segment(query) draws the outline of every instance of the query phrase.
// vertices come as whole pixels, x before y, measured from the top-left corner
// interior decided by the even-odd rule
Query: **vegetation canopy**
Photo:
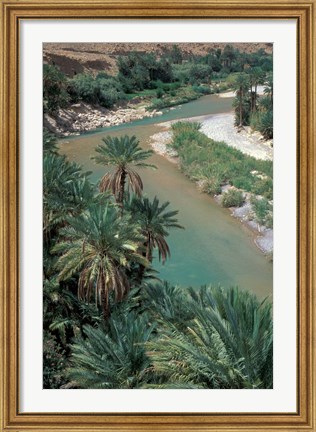
[[[53,389],[273,389],[273,324],[271,299],[261,300],[241,287],[207,285],[199,287],[179,286],[162,279],[159,262],[172,269],[172,235],[184,229],[179,212],[165,196],[165,190],[153,197],[145,194],[141,170],[148,168],[157,169],[150,161],[154,151],[143,148],[136,135],[105,136],[90,157],[94,163],[104,167],[103,175],[96,185],[82,166],[60,155],[57,137],[45,128],[43,135],[43,387]],[[64,71],[47,56],[43,71],[43,101],[44,117],[54,122],[60,113],[71,108],[92,110],[96,107],[105,113],[112,108],[130,108],[129,103],[153,109],[160,109],[187,102],[206,94],[234,91],[235,124],[239,130],[248,126],[260,132],[265,140],[273,137],[273,92],[272,55],[262,49],[247,53],[230,44],[216,48],[209,47],[204,53],[183,51],[180,45],[160,45],[160,51],[142,52],[132,50],[117,52],[112,58],[112,69],[106,65],[93,73],[82,66],[79,70]],[[255,159],[221,142],[214,141],[202,133],[200,122],[179,121],[172,124],[172,150],[177,153],[181,170],[199,186],[200,190],[211,195],[222,195],[222,205],[226,207],[251,205],[252,219],[260,226],[272,227],[273,165],[271,161]],[[206,233],[192,230],[200,245]],[[215,254],[205,255],[208,264],[219,251],[212,245]],[[202,262],[202,257],[197,252],[196,259]]]

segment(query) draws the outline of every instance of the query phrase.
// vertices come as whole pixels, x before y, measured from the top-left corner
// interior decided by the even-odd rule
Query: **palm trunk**
[[[254,100],[254,104],[253,111],[256,111],[257,93],[257,84],[256,82],[255,87]]]
[[[152,262],[152,253],[150,249],[150,242],[148,238],[147,240],[144,244],[146,250],[142,252],[142,256],[146,258],[151,264]],[[139,282],[143,282],[142,281],[144,277],[145,270],[145,266],[141,264],[139,266],[138,276],[139,274]]]
[[[239,127],[242,127],[243,116],[242,113],[242,109],[243,95],[242,88],[240,88],[239,93]]]
[[[122,171],[122,172],[120,184],[120,188],[118,196],[117,201],[121,208],[121,215],[123,215],[123,203],[125,187],[126,177],[126,172],[124,168]]]
[[[105,291],[106,288],[105,287],[103,291],[102,289],[101,300],[102,305],[103,317],[104,321],[107,321],[110,317],[109,299],[109,295]]]

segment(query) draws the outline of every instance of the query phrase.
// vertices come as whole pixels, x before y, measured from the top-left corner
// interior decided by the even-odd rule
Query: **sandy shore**
[[[236,91],[228,91],[230,92],[219,93],[218,96],[222,98],[231,98],[236,96]],[[259,85],[257,88],[257,93],[259,96],[264,94],[264,90],[265,86]]]
[[[216,141],[224,142],[228,145],[237,149],[248,155],[255,157],[256,159],[271,160],[273,159],[273,155],[272,140],[266,141],[264,140],[259,132],[252,132],[250,127],[246,127],[238,132],[237,128],[234,125],[234,113],[226,113],[224,114],[219,114],[210,116],[200,122],[202,123],[201,131],[210,138]]]
[[[188,121],[201,123],[201,131],[210,138],[216,141],[223,142],[228,145],[237,149],[244,153],[257,159],[269,160],[273,160],[273,141],[271,140],[265,141],[260,133],[251,131],[250,126],[238,131],[234,124],[234,112],[226,113],[205,116],[193,117],[185,119],[170,121],[157,124],[168,131],[173,123],[180,121]],[[161,146],[164,153],[166,151],[165,146]]]
[[[225,113],[204,117],[195,117],[187,119],[181,119],[181,121],[197,121],[202,124],[201,131],[214,140],[224,142],[228,145],[240,150],[244,153],[258,159],[273,160],[273,150],[271,146],[272,142],[268,142],[264,141],[259,133],[251,133],[249,128],[238,132],[234,125],[234,113]],[[253,213],[250,202],[250,194],[244,192],[245,204],[241,207],[230,209],[232,216],[236,218],[254,233],[254,242],[261,251],[266,254],[271,254],[273,251],[273,230],[259,225],[253,221]],[[170,130],[171,125],[177,121],[171,121],[158,124],[164,130],[151,136],[151,140],[150,144],[155,152],[167,158],[170,162],[178,164],[179,160],[176,151],[169,146],[172,138],[172,134]],[[215,200],[220,204],[224,192],[232,186],[227,185],[222,188],[222,194],[216,196]],[[197,184],[197,187],[201,186]]]

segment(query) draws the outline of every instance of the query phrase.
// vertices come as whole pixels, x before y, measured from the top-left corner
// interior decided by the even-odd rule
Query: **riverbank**
[[[187,119],[183,119],[183,121],[197,121],[201,123],[201,131],[210,138],[222,142],[243,152],[258,159],[268,160],[272,160],[273,154],[271,143],[264,142],[258,133],[251,134],[249,131],[245,130],[238,132],[234,125],[234,115],[231,113],[202,117],[195,117]],[[264,253],[270,256],[273,251],[273,229],[268,228],[255,222],[255,215],[250,201],[252,194],[243,191],[244,204],[240,207],[232,207],[229,209],[233,217],[236,218],[254,234],[254,241],[258,248]],[[172,139],[171,126],[174,121],[159,123],[164,130],[151,136],[151,145],[155,152],[165,157],[173,163],[180,165],[177,153],[170,145]],[[221,192],[214,196],[215,201],[221,204],[223,194],[233,187],[229,185],[225,185],[221,187]],[[204,190],[202,182],[196,182],[198,187],[201,192]]]
[[[45,127],[59,138],[71,136],[77,136],[83,133],[102,128],[108,128],[124,124],[131,123],[138,120],[154,118],[170,112],[185,111],[193,103],[197,100],[202,101],[208,97],[215,98],[218,103],[225,109],[230,99],[220,99],[218,94],[204,96],[200,94],[189,92],[184,95],[180,94],[175,97],[169,97],[161,99],[153,99],[147,96],[136,96],[128,102],[123,102],[119,105],[111,109],[107,109],[98,105],[92,105],[84,102],[80,102],[59,110],[53,114],[45,112],[43,122]],[[155,100],[156,106],[153,105],[153,100]],[[205,114],[211,111],[206,110]],[[209,105],[212,106],[212,100]],[[209,104],[204,103],[205,106]]]
[[[145,118],[158,116],[162,114],[162,112],[154,109],[154,110],[149,111],[146,106],[135,106],[131,103],[125,107],[121,107],[111,110],[98,106],[93,106],[84,102],[80,102],[64,109],[59,109],[58,113],[53,115],[48,113],[44,113],[44,127],[59,137],[65,137],[73,135],[79,135],[85,132],[100,128],[116,126]]]
[[[183,119],[180,121],[199,122],[201,125],[201,131],[208,137],[219,142],[223,142],[229,146],[238,149],[243,153],[261,160],[273,160],[273,140],[265,140],[259,132],[250,130],[252,129],[248,125],[239,131],[234,125],[234,113],[230,113],[216,114],[215,115],[194,117]],[[169,130],[172,124],[177,121],[168,121],[170,122],[159,123],[159,125],[166,130]],[[156,145],[158,153],[161,151],[166,152],[167,150],[163,142],[160,151],[159,149],[159,145]]]

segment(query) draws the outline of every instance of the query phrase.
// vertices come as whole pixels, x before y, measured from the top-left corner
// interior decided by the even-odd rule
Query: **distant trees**
[[[124,94],[122,85],[114,78],[102,74],[98,74],[95,78],[91,75],[87,74],[78,74],[69,82],[70,93],[73,101],[83,100],[83,101],[94,104],[98,104],[106,108],[110,108],[117,102],[124,99],[125,95]]]
[[[119,71],[118,75],[118,79],[127,93],[134,91],[147,89],[152,87],[152,82],[159,80],[163,82],[172,82],[172,70],[170,60],[165,57],[158,59],[153,53],[147,53],[131,52],[133,53],[118,57],[117,63]]]
[[[119,102],[129,97],[128,95],[148,90],[157,89],[156,95],[158,99],[163,99],[166,93],[174,97],[178,88],[182,86],[195,86],[203,91],[197,93],[203,94],[207,87],[211,92],[210,83],[220,81],[232,73],[242,73],[252,71],[253,91],[251,102],[251,111],[256,109],[256,86],[262,81],[261,77],[272,71],[272,55],[261,49],[256,52],[249,53],[240,51],[231,44],[226,45],[223,49],[212,49],[205,55],[195,55],[183,52],[180,45],[174,44],[173,46],[163,48],[161,55],[153,52],[128,52],[121,55],[116,59],[118,71],[117,76],[109,76],[106,71],[101,71],[95,76],[88,73],[78,74],[70,78],[65,76],[55,65],[44,65],[44,110],[54,113],[60,108],[66,107],[70,103],[81,101],[102,106],[109,109]],[[259,76],[255,76],[258,71]]]
[[[249,74],[251,90],[251,100],[250,109],[252,113],[256,111],[257,107],[257,97],[258,97],[257,93],[258,85],[263,85],[264,83],[266,73],[259,67],[254,67],[250,69],[249,70]]]
[[[43,64],[43,89],[44,111],[48,111],[50,113],[54,113],[60,108],[66,107],[69,101],[69,96],[66,90],[67,84],[67,79],[65,75],[59,70],[59,68],[53,65]]]
[[[241,73],[237,75],[237,76],[234,82],[234,88],[236,91],[236,101],[235,105],[236,109],[236,126],[241,127],[249,122],[249,91],[250,81],[249,76],[245,73]]]
[[[235,113],[235,122],[236,126],[241,127],[249,124],[254,130],[259,130],[265,139],[269,139],[273,138],[273,78],[272,73],[267,74],[259,67],[248,68],[247,71],[236,75],[234,82],[234,88],[236,91],[236,96],[234,101]],[[264,86],[264,95],[259,97],[258,96],[258,86],[260,85]]]

